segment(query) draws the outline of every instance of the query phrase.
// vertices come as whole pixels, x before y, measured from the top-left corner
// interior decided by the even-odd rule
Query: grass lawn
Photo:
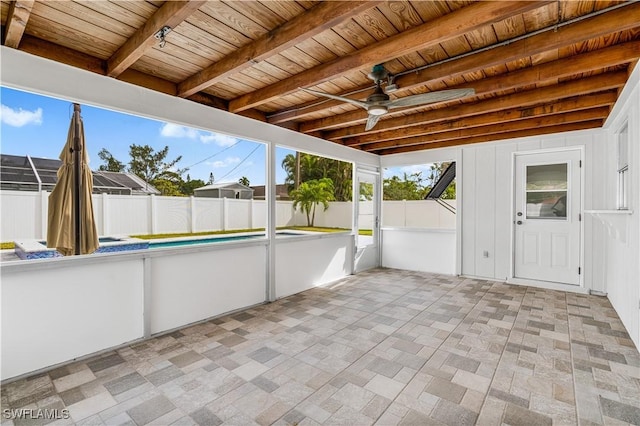
[[[138,235],[131,235],[132,238],[148,239],[175,238],[180,237],[189,237],[213,235],[232,234],[248,232],[263,232],[265,228],[256,228],[252,229],[229,230],[225,231],[213,231],[193,233],[154,234]],[[303,226],[290,226],[286,227],[278,227],[277,230],[293,230],[317,232],[350,232],[350,230],[345,228],[312,227]],[[360,230],[360,235],[372,235],[372,230]]]

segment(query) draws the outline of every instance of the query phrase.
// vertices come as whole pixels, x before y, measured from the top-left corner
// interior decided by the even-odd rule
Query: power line
[[[187,167],[186,168],[186,169],[190,169],[195,166],[215,157],[220,154],[232,148],[242,141],[241,140],[237,140],[236,142],[220,151],[193,164]]]
[[[249,154],[232,169],[226,174],[220,178],[218,179],[221,180],[228,176],[233,172],[249,158],[256,150],[262,146],[261,144],[258,144]]]

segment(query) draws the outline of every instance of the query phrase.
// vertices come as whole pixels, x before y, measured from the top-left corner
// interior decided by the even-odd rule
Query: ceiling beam
[[[431,21],[380,41],[350,54],[302,72],[289,78],[231,100],[229,106],[231,112],[237,112],[263,104],[296,91],[301,87],[308,87],[327,81],[336,76],[348,72],[360,70],[452,39],[491,24],[551,3],[547,0],[537,0],[522,2],[503,1],[497,2],[477,2]]]
[[[174,29],[188,17],[204,4],[207,1],[186,0],[188,1],[166,1],[149,19],[143,26],[139,28],[107,61],[107,75],[111,77],[117,77],[134,63],[149,49],[158,42],[154,36],[162,27],[167,26]]]
[[[599,119],[606,119],[611,109],[606,106],[584,110],[524,119],[519,121],[509,122],[494,123],[482,126],[458,129],[437,133],[389,141],[385,141],[362,146],[363,150],[370,152],[393,148],[457,139],[462,139],[479,136],[533,129],[563,124],[581,122]]]
[[[560,133],[598,128],[602,127],[603,121],[602,119],[595,120],[538,128],[496,134],[471,137],[467,139],[463,139],[443,141],[390,149],[376,152],[376,154],[383,155],[396,154],[431,149],[459,146],[471,144],[511,139]]]
[[[375,7],[383,1],[377,1],[363,0],[359,1],[332,1],[322,2],[265,34],[261,37],[239,48],[229,55],[208,67],[189,77],[178,85],[178,95],[185,97],[202,90],[226,78],[274,55],[278,54],[303,41],[339,24],[364,11]]]
[[[601,107],[610,107],[616,102],[617,94],[614,90],[566,99],[553,103],[533,106],[526,108],[517,108],[458,119],[446,120],[426,125],[421,125],[409,127],[346,139],[342,141],[345,146],[356,147],[366,145],[361,149],[367,149],[366,144],[385,142],[426,135],[493,124],[510,122],[537,117],[541,117],[569,112]]]
[[[512,94],[460,105],[417,113],[410,115],[402,116],[379,122],[376,126],[382,128],[377,130],[391,130],[449,120],[454,120],[477,115],[491,113],[516,108],[524,108],[545,103],[555,102],[562,99],[594,93],[623,87],[627,80],[627,71],[616,71],[536,89],[532,89]]]
[[[605,68],[627,63],[640,56],[640,40],[625,43],[553,61],[507,73],[451,87],[456,88],[471,87],[475,89],[477,96],[489,95],[509,90],[522,88],[530,85],[554,82],[560,79],[574,75],[599,70]],[[367,112],[358,110],[334,116],[306,122],[300,125],[300,132],[310,132],[335,127],[354,126],[332,131],[326,133],[325,138],[333,140],[363,134],[368,134],[382,131],[382,123],[387,120],[382,120],[375,128],[365,133],[363,126],[355,126],[366,121],[367,117]],[[405,114],[410,111],[425,107],[418,107],[404,108],[397,113],[388,114],[392,117]],[[434,106],[439,104],[430,104]]]
[[[394,81],[399,88],[395,95],[418,87],[481,70],[490,67],[517,60],[612,34],[618,32],[638,27],[638,17],[640,13],[640,2],[633,2],[624,7],[558,28],[550,28],[545,32],[467,56],[446,61],[440,64],[431,65],[424,69],[398,76]],[[299,120],[309,115],[334,107],[344,105],[341,101],[323,100],[316,100],[281,111],[269,115],[268,121],[273,124],[277,124],[293,120]],[[372,84],[368,84],[337,94],[355,99],[364,99],[372,90]],[[355,96],[348,94],[358,92]]]
[[[10,2],[9,9],[5,26],[6,26],[4,36],[4,45],[13,48],[18,48],[19,45],[22,38],[34,4],[36,0],[19,0]]]
[[[105,61],[90,55],[31,36],[25,35],[20,45],[20,50],[42,57],[102,75],[106,75],[106,63]],[[117,79],[153,90],[175,96],[177,92],[177,85],[170,81],[131,69],[126,69]],[[198,93],[187,98],[189,100],[219,109],[227,110],[227,101],[208,94]]]

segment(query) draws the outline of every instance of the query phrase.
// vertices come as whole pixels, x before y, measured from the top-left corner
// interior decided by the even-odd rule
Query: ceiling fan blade
[[[365,131],[371,130],[377,123],[380,117],[379,115],[374,115],[370,114],[369,113],[368,118],[365,128]]]
[[[389,108],[393,108],[422,105],[456,99],[475,94],[475,89],[452,89],[450,90],[445,90],[409,96],[393,100],[387,104]]]
[[[324,97],[352,104],[358,106],[362,108],[367,109],[367,103],[365,102],[354,99],[326,93],[304,88],[299,88],[304,91],[315,95]]]

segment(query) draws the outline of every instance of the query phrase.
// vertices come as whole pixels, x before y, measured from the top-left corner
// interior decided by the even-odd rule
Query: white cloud
[[[18,108],[17,110],[2,104],[1,107],[1,121],[9,126],[18,127],[22,127],[29,124],[33,124],[40,125],[42,122],[42,108],[38,108],[33,111],[29,111]]]
[[[186,138],[195,139],[199,133],[194,129],[172,123],[164,123],[161,129],[161,134],[163,137],[180,138]]]
[[[223,160],[219,160],[212,162],[207,162],[206,164],[214,168],[224,168],[233,165],[237,164],[241,161],[240,158],[236,157],[227,157],[227,158]]]
[[[431,164],[422,164],[418,165],[414,165],[401,167],[400,170],[401,173],[406,173],[409,175],[416,173],[422,173],[423,177],[425,177],[429,174],[430,170]]]
[[[233,145],[238,142],[238,139],[234,137],[222,134],[214,133],[207,134],[200,134],[200,141],[206,144],[215,143],[219,146],[224,147],[228,147]]]

